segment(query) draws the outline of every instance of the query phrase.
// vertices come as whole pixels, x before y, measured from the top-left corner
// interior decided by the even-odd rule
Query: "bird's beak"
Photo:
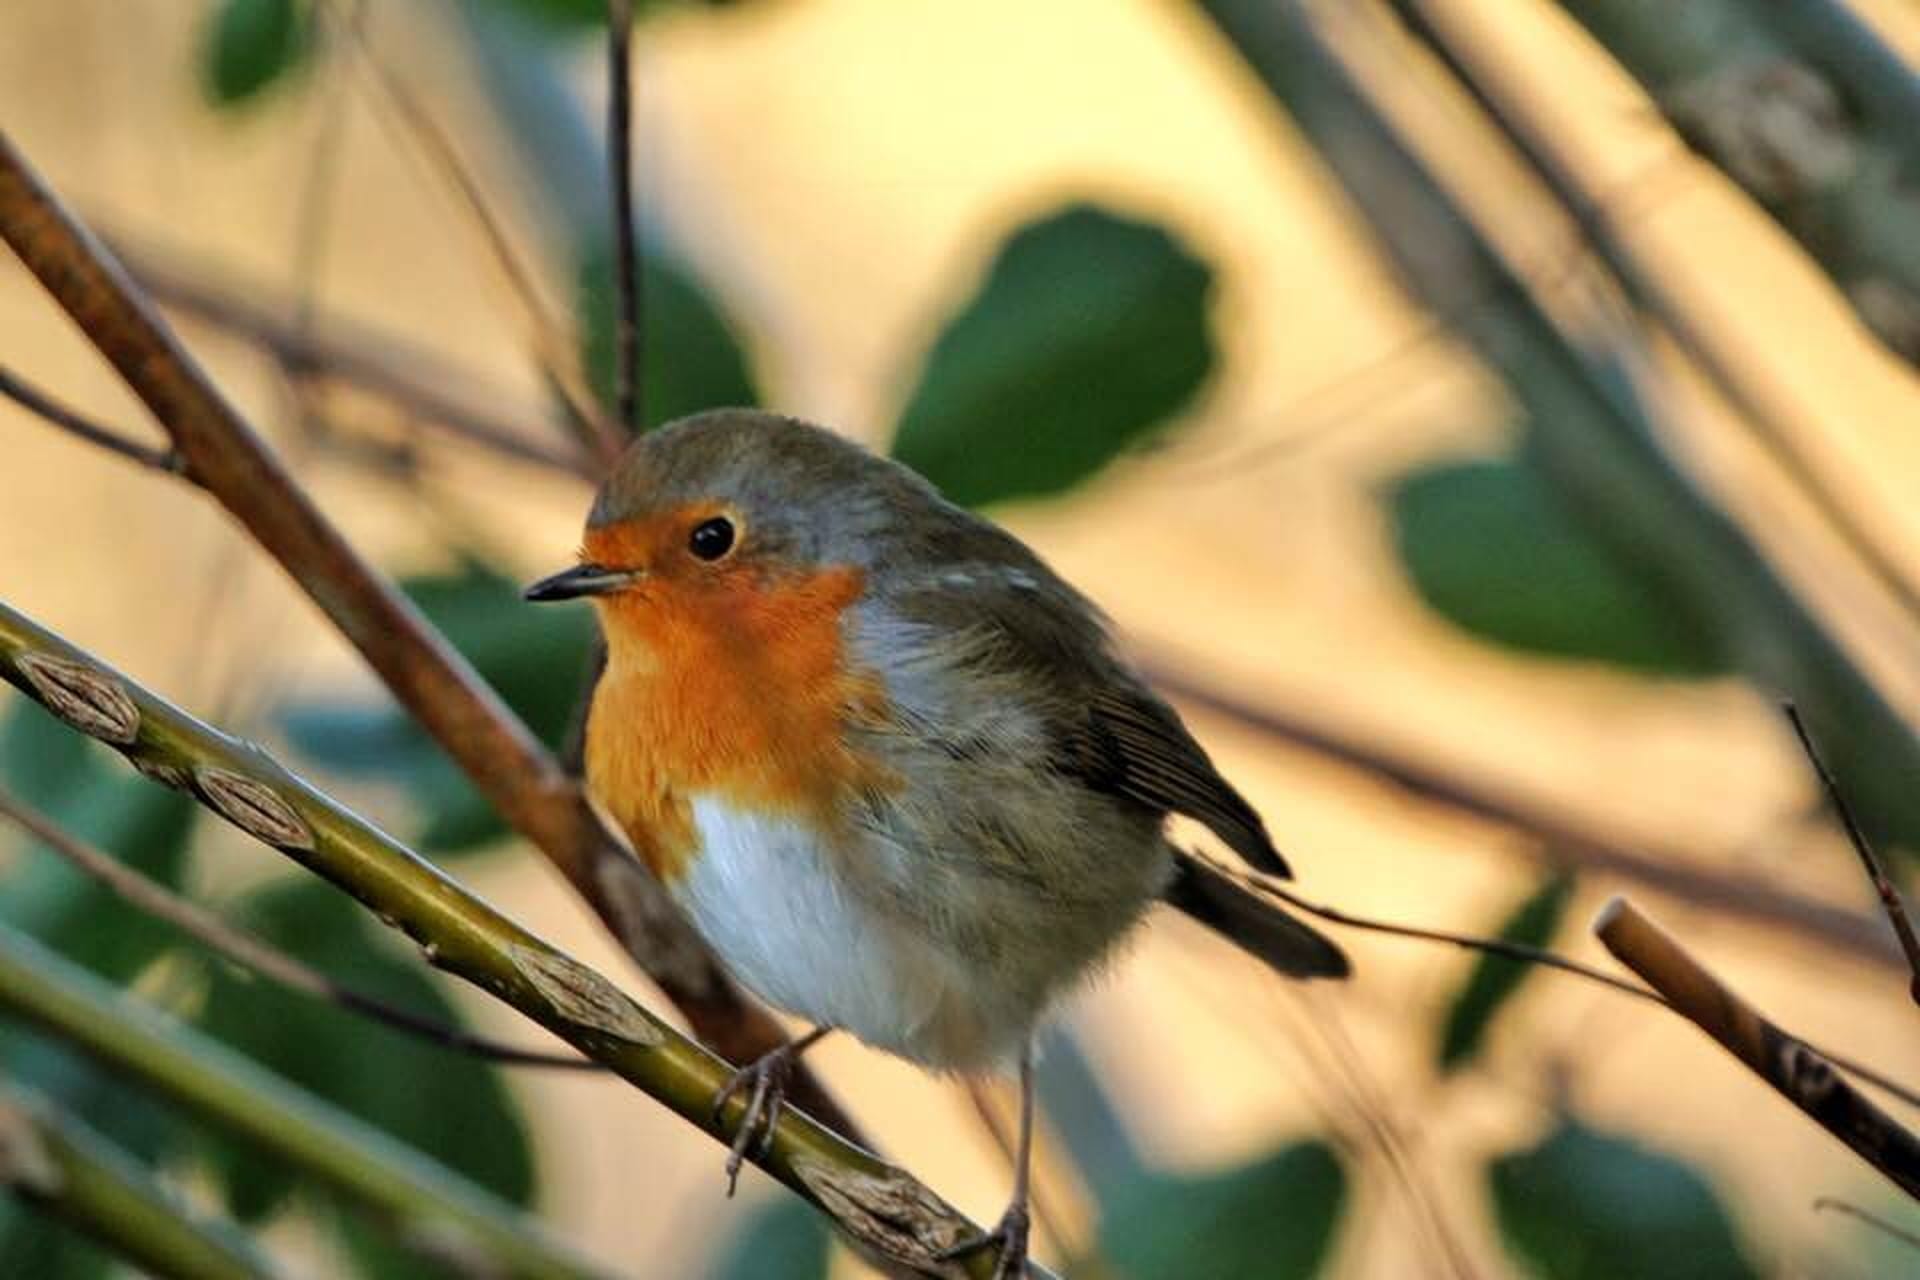
[[[645,575],[643,570],[617,569],[590,563],[572,567],[536,582],[524,589],[523,598],[531,602],[549,602],[602,595],[621,589]]]

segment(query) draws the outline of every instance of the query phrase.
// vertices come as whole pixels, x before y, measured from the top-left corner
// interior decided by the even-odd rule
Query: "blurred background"
[[[1333,96],[1288,115],[1248,63],[1249,31],[1172,0],[743,0],[644,7],[635,32],[636,153],[646,245],[646,420],[755,401],[891,451],[1012,528],[1100,603],[1270,826],[1309,896],[1358,915],[1535,941],[1612,969],[1587,926],[1605,899],[1626,892],[1785,1027],[1914,1081],[1920,1045],[1892,937],[1776,705],[1795,696],[1902,878],[1920,841],[1920,430],[1920,309],[1894,269],[1920,246],[1910,156],[1870,76],[1794,79],[1797,33],[1760,32],[1762,4],[1695,4],[1661,24],[1648,4],[1409,2],[1445,39],[1421,40],[1369,4],[1328,23],[1371,93],[1542,305],[1533,313],[1449,252],[1402,176],[1351,193],[1337,177],[1361,117]],[[520,607],[516,585],[569,561],[591,492],[566,415],[611,378],[603,35],[596,1],[11,0],[0,13],[0,126],[153,292],[188,344],[339,525],[410,590],[538,732],[558,743],[581,685],[591,618]],[[1433,944],[1347,932],[1351,983],[1289,988],[1185,921],[1157,915],[1105,977],[1066,1009],[1044,1061],[1040,1258],[1105,1276],[1874,1276],[1920,1273],[1920,1253],[1812,1201],[1834,1196],[1920,1229],[1915,1206],[1683,1021],[1575,977],[1509,968]],[[261,742],[541,934],[666,1009],[551,869],[505,831],[301,594],[210,501],[0,402],[0,598],[205,719]],[[719,1145],[615,1080],[481,1066],[234,976],[8,833],[0,839],[0,917],[524,1204],[620,1275],[869,1275],[801,1203],[751,1169],[729,1202]],[[87,836],[343,978],[511,1039],[537,1034],[502,1007],[425,971],[340,895],[142,780],[10,691],[0,701],[0,781]],[[59,1099],[312,1275],[432,1275],[298,1179],[7,1024],[0,1072]],[[809,1059],[883,1149],[979,1220],[998,1216],[1010,1170],[963,1089],[836,1038]],[[0,364],[127,434],[162,438],[81,335],[10,256],[0,264]],[[105,1254],[25,1209],[0,1214],[0,1273],[112,1275]],[[1893,68],[1920,49],[1920,9],[1886,0],[1848,10]],[[1512,136],[1539,141],[1588,198],[1552,192],[1515,157]],[[1550,332],[1598,369],[1581,399],[1549,367]],[[1494,127],[1434,50],[1472,51],[1473,82],[1517,131]],[[1410,278],[1381,247],[1379,218],[1421,257]],[[1605,274],[1569,209],[1621,256]]]

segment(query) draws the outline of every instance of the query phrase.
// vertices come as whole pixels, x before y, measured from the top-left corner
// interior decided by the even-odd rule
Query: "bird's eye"
[[[714,561],[721,559],[731,550],[735,542],[735,529],[732,521],[723,516],[715,516],[703,521],[692,530],[689,536],[689,548],[693,555],[703,560]]]

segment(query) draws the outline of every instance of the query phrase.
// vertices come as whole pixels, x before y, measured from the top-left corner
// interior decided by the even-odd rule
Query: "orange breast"
[[[690,802],[696,794],[713,794],[740,808],[800,817],[830,832],[842,828],[848,798],[863,789],[889,786],[885,768],[857,754],[846,742],[848,719],[884,711],[884,695],[875,679],[847,669],[841,618],[863,589],[858,570],[837,567],[804,574],[773,574],[745,568],[724,575],[651,578],[640,589],[600,601],[610,660],[591,707],[587,745],[588,782],[657,875],[672,883],[699,849]]]

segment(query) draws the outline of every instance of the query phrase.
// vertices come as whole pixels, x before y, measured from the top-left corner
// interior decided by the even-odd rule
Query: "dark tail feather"
[[[1176,876],[1164,895],[1169,904],[1216,931],[1281,974],[1298,978],[1344,978],[1351,973],[1347,957],[1335,943],[1265,898],[1242,886],[1222,871],[1184,853],[1178,853]]]

